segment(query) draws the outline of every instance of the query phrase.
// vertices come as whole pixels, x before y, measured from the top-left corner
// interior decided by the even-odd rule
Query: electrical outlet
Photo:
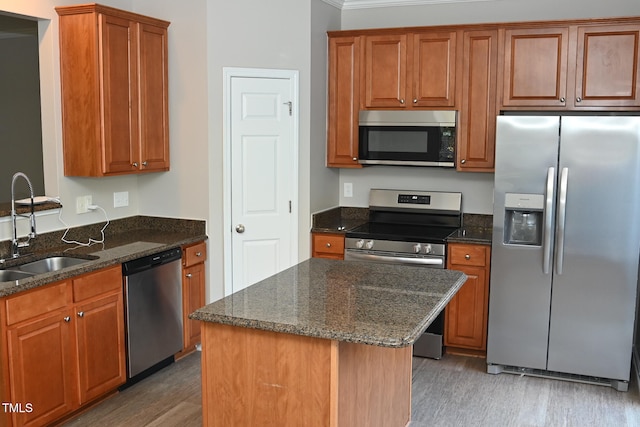
[[[129,205],[129,197],[128,199],[129,194],[127,190],[123,192],[114,192],[113,195],[113,204],[114,208],[121,207],[125,207]]]
[[[76,213],[78,214],[85,213],[89,212],[88,206],[92,205],[92,197],[91,195],[87,195],[85,196],[78,196],[76,199]]]
[[[344,197],[353,197],[353,184],[351,183],[344,183],[344,187],[343,191]]]

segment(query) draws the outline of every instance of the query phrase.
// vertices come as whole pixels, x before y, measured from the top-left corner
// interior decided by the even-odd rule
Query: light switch
[[[344,197],[353,197],[353,184],[351,183],[344,183],[344,187],[343,191]]]

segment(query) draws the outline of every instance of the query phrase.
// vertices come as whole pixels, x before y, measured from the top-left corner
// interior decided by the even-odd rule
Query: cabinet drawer
[[[344,235],[340,234],[326,234],[321,233],[313,235],[313,250],[314,254],[319,254],[332,255],[336,256],[344,254]]]
[[[62,282],[57,284],[46,286],[33,291],[22,293],[17,296],[6,299],[6,305],[7,325],[11,325],[37,316],[61,309],[66,307],[69,302],[69,292],[68,282]]]
[[[206,242],[203,242],[184,248],[184,266],[188,267],[195,264],[201,263],[205,261],[207,256],[206,247]]]
[[[112,267],[95,272],[87,274],[73,280],[73,286],[74,302],[85,300],[103,294],[113,292],[118,292],[122,290],[122,269],[119,264],[117,267]]]
[[[487,251],[490,250],[488,246],[479,245],[453,244],[449,244],[449,264],[476,266],[482,267],[486,266]]]

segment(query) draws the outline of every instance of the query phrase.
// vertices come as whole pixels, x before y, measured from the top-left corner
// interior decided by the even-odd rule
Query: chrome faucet
[[[17,258],[19,255],[19,248],[29,246],[29,239],[36,237],[36,224],[34,212],[34,193],[32,184],[27,175],[21,172],[18,172],[13,175],[11,186],[11,216],[13,229],[12,248],[12,258]],[[20,176],[26,180],[29,187],[31,200],[30,207],[31,205],[31,211],[29,215],[31,226],[31,230],[26,241],[22,242],[18,242],[16,221],[18,216],[26,217],[26,215],[16,213],[15,204],[15,183]]]

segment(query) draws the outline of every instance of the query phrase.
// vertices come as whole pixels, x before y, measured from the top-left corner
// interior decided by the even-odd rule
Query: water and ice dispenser
[[[533,194],[505,193],[505,211],[504,244],[537,246],[541,246],[544,211],[544,198],[542,194]]]

